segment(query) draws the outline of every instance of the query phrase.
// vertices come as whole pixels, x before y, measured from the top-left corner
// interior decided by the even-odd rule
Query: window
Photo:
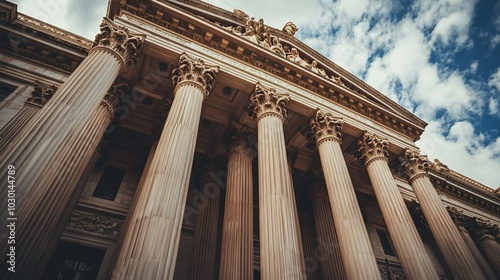
[[[377,229],[377,233],[379,237],[379,239],[385,254],[388,255],[392,256],[396,256],[392,247],[392,245],[390,239],[390,238],[387,232],[382,230]]]
[[[120,186],[126,172],[126,170],[111,166],[107,166],[104,171],[94,191],[93,196],[109,200],[114,201],[115,198]]]
[[[13,92],[16,88],[15,86],[11,85],[1,82],[0,83],[0,102],[2,101]]]
[[[105,250],[64,242],[60,242],[53,255],[42,278],[42,279],[47,280],[63,279],[66,280],[87,280],[96,279],[105,254]]]

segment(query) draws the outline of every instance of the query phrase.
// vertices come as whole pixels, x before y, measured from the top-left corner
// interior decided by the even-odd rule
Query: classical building
[[[240,10],[227,11],[200,1],[110,0],[99,34],[91,41],[18,12],[16,4],[0,1],[0,173],[1,279],[383,279],[500,279],[500,194],[496,191],[421,155],[415,144],[427,124],[373,88],[298,40],[294,35],[298,28],[290,22],[278,30]]]

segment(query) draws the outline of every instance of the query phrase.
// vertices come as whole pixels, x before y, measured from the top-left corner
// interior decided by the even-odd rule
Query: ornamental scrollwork
[[[359,148],[356,152],[356,156],[361,160],[365,160],[365,165],[367,165],[373,160],[378,158],[382,158],[387,160],[389,155],[388,151],[388,147],[389,143],[387,139],[381,138],[377,135],[365,131],[362,136],[357,143]]]
[[[195,84],[201,88],[204,95],[204,97],[208,97],[211,86],[211,84],[215,77],[219,69],[219,66],[206,65],[202,59],[196,58],[192,58],[185,53],[182,53],[180,57],[180,63],[179,67],[173,70],[172,75],[173,73],[172,80],[176,87],[180,84],[187,82]]]
[[[341,139],[341,132],[344,122],[341,118],[334,117],[331,113],[325,113],[318,109],[317,109],[314,117],[310,121],[310,130],[307,135],[308,140],[313,141],[318,145],[325,139],[334,139],[340,143]]]
[[[67,224],[68,227],[82,230],[94,233],[115,237],[117,237],[122,227],[123,223],[122,221],[115,220],[102,216],[92,214],[88,213],[77,212],[73,212]]]
[[[128,84],[126,83],[117,83],[111,86],[111,87],[105,95],[103,101],[102,99],[102,104],[108,109],[112,117],[115,113],[115,109],[117,106],[121,97],[122,97],[130,92],[130,88]]]
[[[286,106],[289,100],[289,95],[285,94],[277,93],[274,88],[264,88],[260,83],[256,83],[255,89],[250,98],[250,103],[248,107],[248,111],[249,115],[258,120],[262,117],[269,114],[277,115],[283,120],[286,118],[287,114]]]
[[[59,88],[54,85],[50,85],[39,81],[35,81],[34,88],[32,92],[31,91],[31,96],[27,100],[28,103],[37,104],[35,105],[43,106],[51,99],[54,94],[58,89]]]
[[[427,156],[422,155],[417,151],[406,148],[404,152],[402,164],[406,172],[409,177],[410,182],[416,178],[416,176],[425,175],[427,174],[427,169],[429,168],[430,164],[429,160],[428,160]]]
[[[252,136],[247,126],[234,122],[229,127],[227,131],[224,136],[227,150],[230,153],[237,151],[243,151],[249,155],[253,158],[256,154],[256,140]]]
[[[100,26],[100,33],[97,34],[91,47],[91,51],[96,49],[107,48],[117,53],[126,67],[134,64],[137,62],[137,58],[143,45],[145,39],[145,35],[130,32],[126,27],[120,26],[108,18],[105,17]]]

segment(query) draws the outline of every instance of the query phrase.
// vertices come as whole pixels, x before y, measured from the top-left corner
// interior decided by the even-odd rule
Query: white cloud
[[[485,136],[475,132],[473,125],[469,122],[464,121],[455,123],[451,128],[447,129],[444,123],[438,120],[430,122],[421,138],[417,143],[423,154],[428,154],[430,159],[438,159],[452,169],[490,187],[495,188],[500,187],[500,183],[496,176],[491,176],[500,170],[500,136],[488,144],[484,143]],[[448,132],[448,137],[444,137]]]
[[[489,114],[494,115],[499,114],[499,104],[498,100],[491,97],[489,100]]]
[[[496,72],[492,74],[488,82],[488,85],[493,88],[497,90],[498,91],[500,91],[500,68],[498,68]]]

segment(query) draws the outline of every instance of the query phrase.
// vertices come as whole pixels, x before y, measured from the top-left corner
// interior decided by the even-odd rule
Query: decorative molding
[[[217,73],[219,69],[219,66],[206,65],[203,60],[196,58],[192,58],[185,53],[182,53],[180,57],[180,63],[179,67],[173,70],[172,75],[172,80],[176,88],[183,83],[192,83],[196,85],[201,89],[203,93],[205,98],[209,95],[211,84]],[[174,88],[174,95],[176,91]]]
[[[403,269],[400,268],[390,267],[389,268],[393,277],[388,277],[388,273],[387,269],[388,269],[387,265],[378,264],[379,272],[380,270],[381,279],[390,279],[405,280],[407,279],[404,273]]]
[[[250,103],[248,107],[248,112],[250,116],[257,120],[268,115],[276,115],[280,117],[282,121],[287,117],[287,113],[286,106],[289,100],[289,95],[285,94],[277,93],[274,88],[266,88],[262,86],[258,81],[255,86],[254,92],[250,95]]]
[[[429,168],[430,163],[426,155],[420,155],[419,151],[412,150],[406,147],[403,156],[402,166],[403,166],[406,172],[409,177],[408,181],[410,183],[417,178],[421,176],[428,176],[427,172],[428,166]]]
[[[376,159],[383,159],[388,160],[389,153],[388,152],[388,147],[389,143],[387,139],[381,138],[377,135],[364,131],[363,136],[359,139],[357,143],[359,147],[355,154],[357,158],[364,161],[366,166],[372,161]]]
[[[322,141],[329,140],[333,140],[337,141],[341,144],[341,132],[344,122],[342,118],[334,117],[330,112],[324,113],[319,109],[317,109],[314,117],[310,119],[310,129],[307,134],[308,141],[314,142],[318,147]]]
[[[117,238],[121,230],[123,225],[123,221],[117,220],[101,215],[82,212],[77,211],[73,211],[68,221],[66,227],[81,230],[89,232],[114,237],[112,238]]]
[[[112,50],[126,67],[134,64],[137,62],[137,58],[143,45],[145,39],[145,35],[130,32],[126,27],[120,26],[115,23],[108,18],[105,17],[100,26],[100,33],[97,34],[93,43],[92,44],[90,52],[100,49]]]
[[[343,109],[352,110],[365,117],[405,135],[414,140],[418,140],[426,123],[407,112],[397,112],[396,115],[401,114],[403,119],[392,115],[387,109],[386,102],[389,106],[400,108],[398,104],[385,97],[380,93],[375,93],[377,97],[369,98],[360,92],[366,91],[373,92],[374,90],[363,82],[317,53],[314,60],[321,61],[325,60],[329,67],[342,74],[330,74],[326,76],[335,77],[346,76],[370,90],[355,90],[349,91],[345,86],[339,85],[330,78],[331,84],[314,75],[306,76],[293,69],[281,60],[268,55],[264,52],[260,53],[256,52],[249,46],[228,36],[223,38],[218,34],[214,34],[213,30],[207,30],[207,26],[183,20],[168,12],[157,7],[149,6],[144,10],[126,2],[121,5],[120,9],[137,16],[157,26],[163,27],[173,32],[228,55],[285,79],[295,84],[333,101]],[[170,2],[187,9],[188,5],[180,5],[180,3],[187,3],[191,6],[198,7],[223,16],[241,24],[242,29],[246,22],[232,13],[202,2],[182,1]],[[270,28],[271,44],[274,37],[285,38],[304,49],[314,51],[292,36],[280,30]],[[226,28],[220,26],[221,32],[228,31],[232,33],[233,28],[238,26],[226,26]],[[290,52],[291,47],[286,48],[283,41],[282,43],[284,52]],[[221,25],[212,19],[205,18],[215,25]],[[111,7],[115,14],[119,9],[115,7]]]
[[[44,106],[52,97],[54,94],[58,89],[59,88],[54,85],[50,85],[39,81],[35,81],[34,88],[34,89],[31,93],[31,97],[28,98],[26,102],[32,104],[40,106]]]

